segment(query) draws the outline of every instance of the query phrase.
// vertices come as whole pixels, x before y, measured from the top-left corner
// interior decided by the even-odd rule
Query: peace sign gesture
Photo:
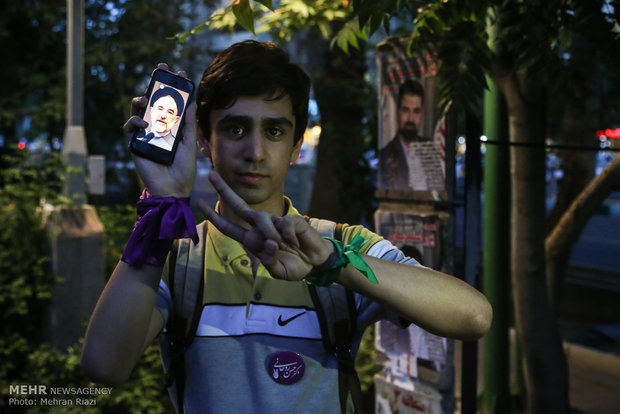
[[[274,278],[293,281],[302,280],[314,267],[323,264],[333,249],[331,242],[324,239],[300,216],[288,216],[278,217],[267,212],[254,210],[238,195],[231,189],[216,171],[212,171],[208,177],[219,195],[221,202],[225,204],[230,211],[250,225],[249,229],[243,228],[217,213],[203,200],[198,200],[198,205],[208,220],[224,234],[239,242],[246,250],[252,259],[257,258],[267,269]]]

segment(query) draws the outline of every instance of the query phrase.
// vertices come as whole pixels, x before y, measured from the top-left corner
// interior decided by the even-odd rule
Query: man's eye
[[[229,132],[233,135],[243,135],[244,131],[245,130],[241,127],[237,126],[232,126],[230,127],[229,128]]]
[[[279,128],[275,127],[271,127],[266,130],[267,134],[271,137],[277,137],[281,136],[284,132]]]

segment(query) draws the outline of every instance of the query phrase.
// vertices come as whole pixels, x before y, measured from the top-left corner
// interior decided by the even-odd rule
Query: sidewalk
[[[620,357],[616,355],[602,352],[593,349],[571,344],[565,343],[564,347],[569,366],[570,388],[570,403],[572,407],[588,414],[620,414]]]
[[[570,406],[579,413],[586,414],[620,414],[620,356],[565,342],[564,347],[569,367]],[[455,341],[455,396],[457,408],[454,412],[460,414],[461,370],[461,342]],[[479,344],[478,395],[483,391],[482,367],[483,361],[482,340]]]

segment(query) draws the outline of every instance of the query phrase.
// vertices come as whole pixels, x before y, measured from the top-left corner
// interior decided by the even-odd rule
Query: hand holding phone
[[[162,68],[157,68],[153,74],[146,93],[149,102],[140,112],[139,116],[149,125],[145,128],[139,130],[134,133],[130,143],[130,150],[135,154],[161,164],[168,165],[172,164],[179,143],[182,139],[182,135],[185,118],[185,112],[192,99],[194,91],[194,85],[192,81]]]
[[[137,97],[132,100],[130,117],[124,125],[123,130],[132,152],[137,171],[151,194],[156,197],[165,197],[169,196],[182,197],[189,196],[195,179],[197,154],[195,112],[196,108],[195,103],[190,103],[190,96],[185,103],[183,113],[184,126],[179,125],[176,129],[175,142],[172,151],[165,150],[139,139],[150,127],[151,123],[148,110],[153,92],[148,91],[152,89],[149,85],[146,96]],[[157,69],[169,72],[167,64],[159,64]],[[185,73],[181,71],[177,77],[185,80]]]

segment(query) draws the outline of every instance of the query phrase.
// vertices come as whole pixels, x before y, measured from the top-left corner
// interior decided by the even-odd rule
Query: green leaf
[[[256,1],[269,9],[269,10],[274,11],[273,3],[272,0],[258,0]]]
[[[172,37],[168,39],[175,40],[175,39],[180,43],[184,43],[187,39],[189,36],[194,35],[199,33],[206,28],[207,28],[207,23],[205,22],[200,24],[193,28],[189,31],[182,33],[177,34],[173,37]]]
[[[232,10],[239,24],[245,29],[255,34],[253,12],[249,2],[249,0],[235,0],[232,6]]]
[[[349,43],[354,47],[357,49],[359,49],[359,45],[358,43],[356,34],[353,31],[349,33],[348,43]]]

